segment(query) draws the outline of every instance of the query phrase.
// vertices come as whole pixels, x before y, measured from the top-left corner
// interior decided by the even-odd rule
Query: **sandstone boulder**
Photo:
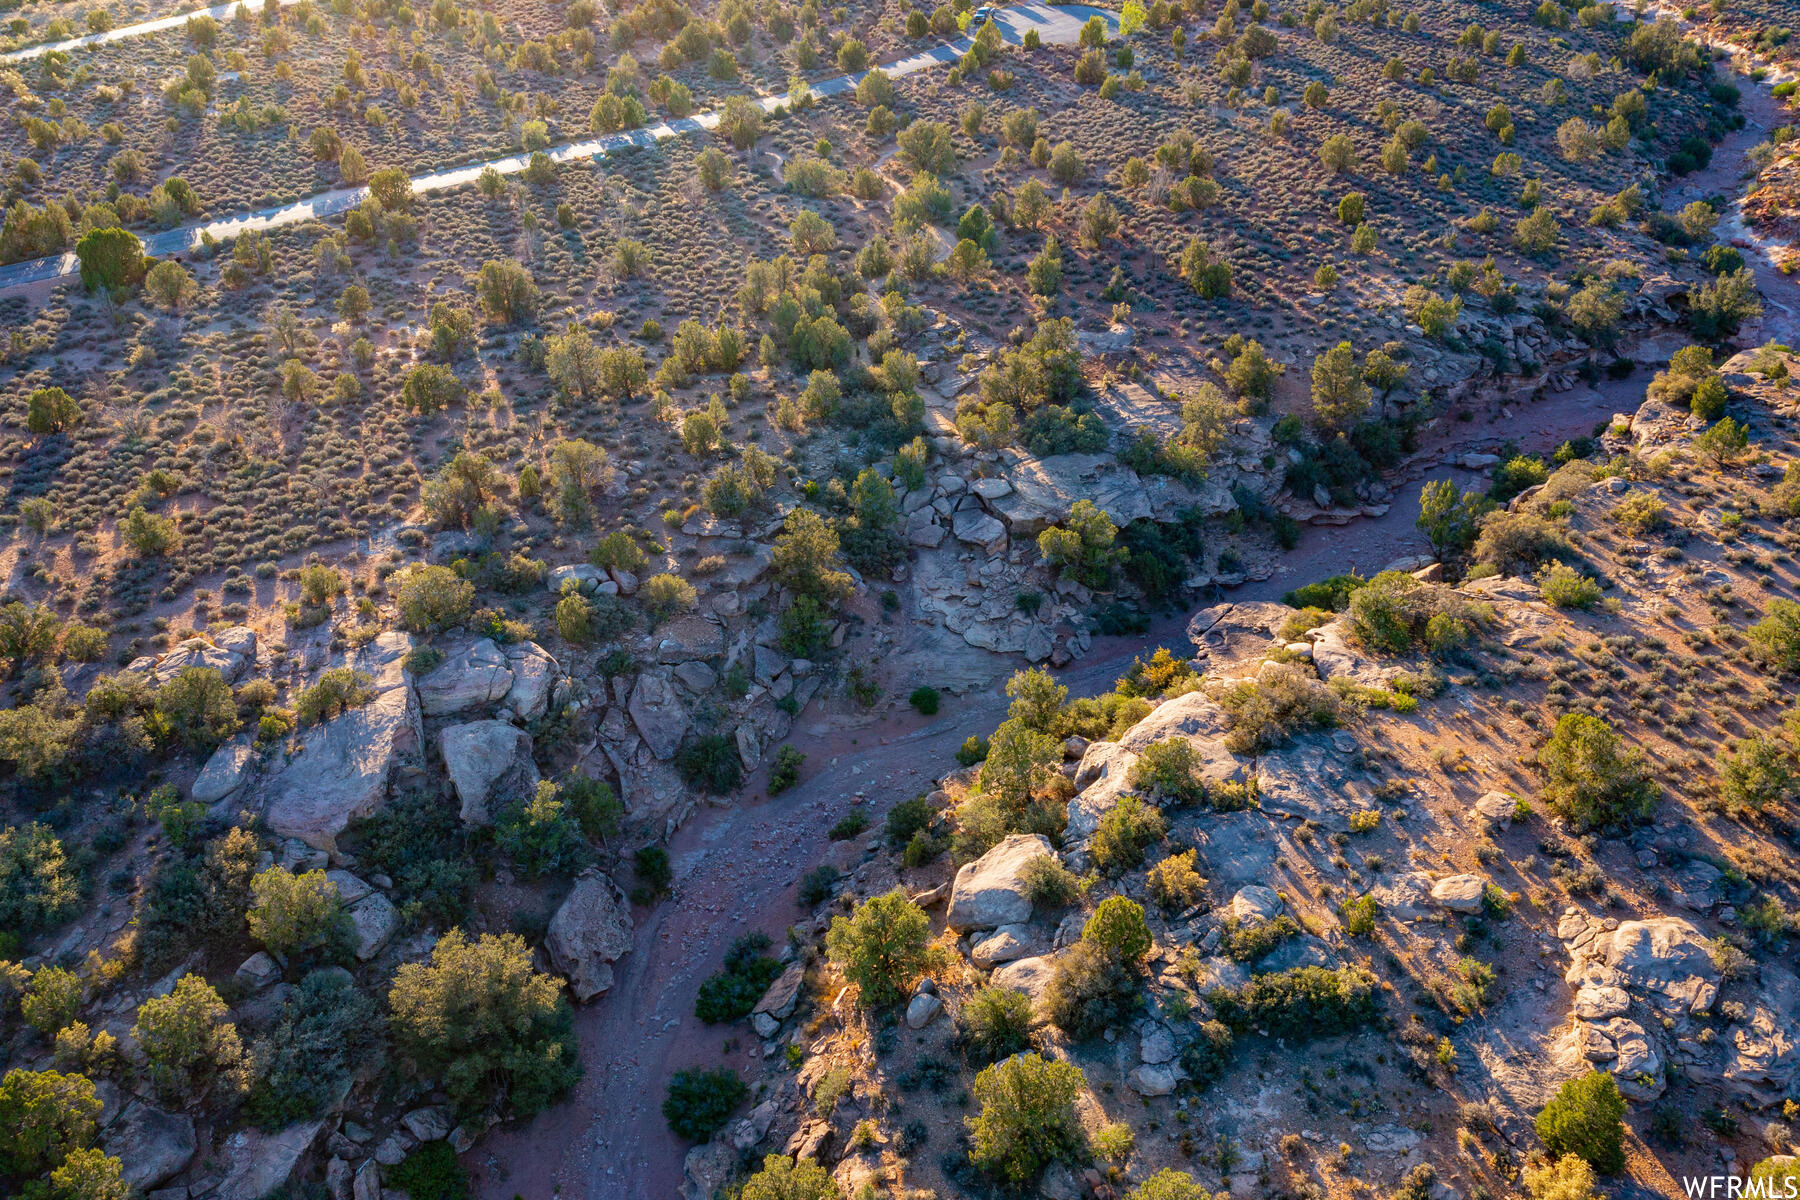
[[[1020,924],[998,926],[990,935],[978,939],[971,948],[970,959],[978,967],[989,968],[1013,961],[1041,951],[1041,947],[1028,926]]]
[[[1033,904],[1021,874],[1028,863],[1054,853],[1046,837],[1035,834],[1014,834],[1007,837],[975,861],[964,865],[956,874],[946,920],[950,927],[958,930],[987,929],[1029,921]]]
[[[665,760],[673,757],[689,728],[689,715],[670,679],[659,672],[646,672],[638,677],[627,705],[627,709],[637,730],[656,757]]]
[[[943,1004],[939,997],[930,993],[921,992],[913,996],[906,1009],[905,1020],[909,1029],[918,1030],[924,1028],[942,1012]]]
[[[687,1152],[683,1165],[682,1200],[712,1200],[729,1185],[739,1170],[739,1152],[730,1141],[721,1138],[692,1148]]]
[[[103,1143],[107,1153],[121,1160],[124,1182],[141,1194],[155,1188],[183,1170],[193,1158],[197,1145],[193,1119],[185,1114],[171,1114],[134,1100],[106,1130]]]
[[[550,921],[545,944],[553,968],[568,980],[576,1001],[584,1003],[610,989],[615,979],[611,964],[631,948],[633,926],[629,910],[611,880],[593,868],[583,872]]]
[[[252,1127],[236,1131],[225,1140],[220,1155],[226,1165],[226,1174],[216,1193],[217,1200],[261,1200],[284,1186],[292,1176],[297,1165],[319,1136],[324,1126],[321,1120],[291,1125],[275,1133],[266,1133]]]
[[[451,726],[441,732],[440,747],[445,769],[460,802],[462,821],[483,826],[511,802],[531,799],[541,778],[531,754],[532,742],[529,734],[506,721],[486,720]]]
[[[390,901],[380,892],[371,892],[350,907],[349,912],[356,941],[355,953],[359,960],[366,961],[376,955],[388,943],[399,924],[398,913]]]
[[[449,715],[492,704],[506,696],[513,684],[513,675],[508,657],[492,640],[483,637],[457,651],[416,683],[422,712],[428,716]]]
[[[424,741],[418,702],[402,663],[412,644],[405,634],[389,632],[347,659],[346,665],[369,674],[377,694],[371,702],[303,731],[297,752],[268,776],[263,787],[266,821],[275,835],[295,838],[319,850],[335,853],[335,839],[353,819],[370,815],[386,800],[392,778],[402,769],[419,765]]]
[[[1311,632],[1313,643],[1313,664],[1320,678],[1328,683],[1341,678],[1362,687],[1387,690],[1406,667],[1381,662],[1348,641],[1346,621],[1340,618]]]
[[[1278,894],[1271,888],[1261,885],[1250,885],[1241,889],[1234,895],[1230,909],[1232,918],[1242,924],[1258,924],[1272,919],[1282,911],[1284,903]]]
[[[528,722],[537,720],[545,714],[552,700],[553,690],[561,674],[561,669],[556,659],[535,642],[521,642],[507,648],[507,657],[512,676],[512,685],[504,698],[506,706],[520,719]]]
[[[254,736],[245,732],[230,739],[220,746],[210,757],[196,778],[190,790],[190,798],[202,804],[211,805],[227,798],[240,790],[246,781],[255,758]]]
[[[1439,879],[1431,888],[1431,897],[1436,903],[1453,912],[1469,914],[1481,911],[1486,881],[1478,875],[1460,874]]]
[[[995,970],[989,980],[990,985],[1023,992],[1032,1000],[1035,1015],[1042,1020],[1042,1004],[1054,971],[1054,959],[1049,956],[1038,956],[1016,960]]]
[[[1712,961],[1709,943],[1696,927],[1683,918],[1669,916],[1623,922],[1610,931],[1564,917],[1557,934],[1571,944],[1572,965],[1565,977],[1572,987],[1599,986],[1619,987],[1667,1012],[1694,1013],[1709,1010],[1718,996],[1719,971]]]

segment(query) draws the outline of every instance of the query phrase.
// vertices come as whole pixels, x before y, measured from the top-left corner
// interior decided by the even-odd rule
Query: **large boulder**
[[[355,954],[359,960],[366,961],[376,955],[388,942],[398,927],[399,914],[390,901],[381,892],[371,892],[350,906],[349,913],[356,941]]]
[[[1375,689],[1388,689],[1399,676],[1407,671],[1407,666],[1379,662],[1348,640],[1346,621],[1341,617],[1311,632],[1313,664],[1320,678],[1328,683],[1340,678],[1358,686]]]
[[[521,642],[507,648],[507,656],[513,678],[512,686],[505,697],[505,703],[520,720],[535,721],[545,714],[552,700],[555,685],[561,674],[560,664],[546,651],[534,642]]]
[[[1295,610],[1276,602],[1228,602],[1200,610],[1190,619],[1187,631],[1199,657],[1205,659],[1209,677],[1244,674],[1242,668],[1260,659],[1275,647],[1279,629],[1294,616]]]
[[[1034,1020],[1044,1020],[1042,1005],[1054,972],[1054,959],[1050,956],[1036,956],[1016,960],[1000,967],[993,972],[989,980],[990,985],[1022,992],[1029,997],[1033,1004]]]
[[[467,823],[479,825],[490,824],[494,815],[514,800],[530,800],[541,778],[532,756],[531,735],[508,722],[488,719],[444,728],[439,742],[445,768],[461,804],[460,816]]]
[[[190,798],[202,804],[211,805],[230,797],[244,785],[255,757],[254,736],[245,732],[225,742],[210,757],[196,778],[190,790]]]
[[[1479,876],[1470,874],[1458,874],[1438,880],[1432,886],[1431,897],[1436,903],[1453,912],[1465,914],[1471,914],[1482,911],[1486,880]]]
[[[638,677],[627,704],[627,709],[635,726],[654,755],[660,759],[670,759],[679,747],[689,727],[689,715],[671,678],[659,672],[646,672]]]
[[[629,911],[612,880],[594,869],[584,871],[551,920],[545,942],[553,968],[567,978],[576,1000],[583,1003],[607,991],[615,982],[611,964],[631,948],[633,926]]]
[[[412,646],[408,635],[392,632],[379,635],[371,644],[347,659],[345,664],[370,676],[377,695],[371,702],[304,731],[297,751],[267,778],[264,788],[265,814],[270,830],[278,836],[295,838],[317,849],[335,853],[335,838],[354,819],[370,815],[386,800],[392,778],[402,769],[419,765],[423,747],[421,712],[409,678],[402,665]]]
[[[1021,874],[1028,863],[1053,853],[1052,846],[1044,836],[1035,834],[1015,834],[1007,837],[975,861],[965,865],[958,871],[952,889],[946,924],[955,930],[988,929],[1029,921],[1033,904]]]
[[[140,1193],[148,1192],[178,1174],[193,1158],[196,1148],[194,1120],[185,1114],[171,1114],[134,1100],[106,1130],[104,1146],[107,1153],[121,1160],[124,1182]]]
[[[217,669],[227,682],[235,682],[254,661],[257,643],[255,632],[245,627],[234,627],[212,635],[197,636],[183,641],[155,662],[151,670],[152,677],[159,686],[166,683],[184,670],[194,667]]]
[[[1222,741],[1230,729],[1228,715],[1220,704],[1201,690],[1184,694],[1159,705],[1122,735],[1118,742],[1127,749],[1139,753],[1151,745],[1176,736],[1197,743],[1216,743]]]
[[[740,1166],[739,1153],[730,1141],[722,1138],[692,1148],[687,1152],[683,1166],[683,1180],[680,1193],[682,1200],[711,1200],[728,1186],[737,1174]]]
[[[725,626],[697,614],[691,614],[670,621],[660,626],[656,631],[657,662],[667,665],[713,659],[724,655],[726,649]]]
[[[1105,814],[1117,805],[1120,796],[1129,790],[1129,772],[1140,756],[1117,742],[1101,741],[1092,743],[1084,752],[1076,768],[1074,782],[1079,792],[1067,804],[1065,839],[1071,844],[1083,841],[1094,833]]]
[[[252,1127],[239,1130],[228,1137],[220,1150],[226,1165],[226,1173],[215,1194],[217,1200],[261,1200],[286,1185],[300,1161],[317,1139],[324,1126],[321,1120],[292,1125],[275,1133],[266,1133]]]
[[[514,679],[508,656],[490,639],[482,638],[461,649],[416,683],[422,712],[428,716],[448,715],[491,704],[506,696],[513,685]]]
[[[1620,987],[1634,996],[1670,1013],[1698,1013],[1710,1009],[1718,996],[1719,972],[1713,961],[1709,942],[1694,925],[1682,918],[1669,916],[1622,922],[1612,931],[1572,910],[1559,922],[1558,935],[1569,946],[1572,962],[1565,979],[1573,987]]]
[[[1769,962],[1760,970],[1765,983],[1763,993],[1752,1002],[1748,1017],[1733,1028],[1723,1076],[1728,1087],[1763,1104],[1773,1104],[1790,1095],[1800,1070],[1800,982],[1785,968]]]

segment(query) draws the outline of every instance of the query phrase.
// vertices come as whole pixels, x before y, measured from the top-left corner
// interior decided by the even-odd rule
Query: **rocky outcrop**
[[[422,713],[428,716],[450,715],[491,704],[506,696],[513,685],[514,679],[508,656],[490,639],[481,638],[457,651],[416,683]]]
[[[1569,951],[1572,963],[1564,979],[1576,990],[1571,1022],[1555,1050],[1562,1062],[1584,1062],[1613,1073],[1623,1096],[1640,1102],[1658,1099],[1666,1088],[1666,1069],[1672,1052],[1682,1054],[1684,1068],[1696,1074],[1718,1076],[1741,1065],[1741,1054],[1720,1068],[1715,1053],[1684,1033],[1692,1016],[1710,1010],[1718,996],[1719,975],[1705,939],[1689,921],[1669,916],[1623,922],[1589,917],[1572,908],[1563,913],[1556,932]]]
[[[254,737],[246,732],[228,740],[212,754],[196,778],[190,790],[190,798],[202,804],[211,805],[230,797],[239,791],[247,781],[255,756]]]
[[[1014,834],[1007,837],[976,860],[959,869],[953,885],[946,921],[951,928],[959,930],[987,929],[1029,921],[1032,910],[1032,901],[1022,876],[1027,863],[1053,854],[1053,848],[1045,836],[1033,834]]]
[[[1431,896],[1433,901],[1452,912],[1464,914],[1472,914],[1481,911],[1486,883],[1481,877],[1470,874],[1458,874],[1441,879],[1432,885]]]
[[[255,630],[238,625],[210,635],[192,637],[182,642],[158,659],[140,661],[158,686],[166,683],[184,670],[195,667],[217,669],[227,682],[236,682],[255,661],[258,642]],[[132,669],[138,669],[139,663],[132,663]]]
[[[1050,956],[1035,956],[1016,960],[996,969],[989,979],[989,985],[1022,992],[1032,1000],[1035,1020],[1045,1019],[1042,1009],[1045,996],[1054,972],[1054,959]]]
[[[393,779],[404,768],[419,765],[424,742],[419,705],[402,662],[412,647],[408,635],[390,632],[378,636],[369,646],[348,657],[345,664],[368,675],[377,694],[371,702],[301,732],[296,752],[267,778],[263,788],[266,821],[272,832],[335,853],[335,839],[352,820],[372,814],[386,799]]]
[[[1569,948],[1572,964],[1565,977],[1571,987],[1600,986],[1619,987],[1656,1008],[1668,1013],[1699,1013],[1711,1008],[1718,995],[1719,972],[1712,960],[1709,944],[1694,925],[1682,918],[1668,916],[1620,923],[1613,929],[1570,909],[1559,922],[1558,935]]]
[[[193,1158],[197,1145],[193,1119],[185,1114],[171,1114],[134,1100],[106,1130],[103,1141],[107,1153],[122,1161],[124,1182],[140,1193],[154,1189],[183,1170]]]
[[[682,1200],[713,1200],[736,1176],[739,1166],[739,1153],[729,1141],[720,1139],[689,1149],[684,1160],[681,1193]]]
[[[266,1133],[254,1128],[242,1129],[230,1135],[221,1148],[221,1157],[227,1165],[225,1176],[215,1193],[217,1200],[261,1200],[286,1184],[300,1161],[318,1138],[324,1126],[323,1121],[310,1121],[289,1126],[276,1133]]]
[[[509,803],[531,799],[541,778],[532,756],[532,740],[529,734],[506,721],[486,720],[445,727],[439,743],[446,772],[461,804],[460,818],[469,824],[486,825]]]
[[[627,706],[632,722],[653,754],[660,759],[669,759],[675,754],[687,732],[690,718],[671,679],[661,672],[645,672],[639,676],[632,690]]]
[[[633,925],[629,911],[612,880],[592,868],[581,875],[552,918],[546,937],[546,946],[553,968],[567,979],[576,1001],[585,1003],[610,989],[614,981],[613,963],[631,948]]]
[[[556,686],[562,674],[558,661],[540,646],[532,642],[521,642],[507,648],[507,658],[512,674],[512,684],[503,701],[517,719],[528,722],[537,720],[544,716],[553,700]]]
[[[379,892],[371,892],[352,904],[348,910],[356,943],[355,954],[359,960],[366,961],[376,955],[391,939],[399,924],[398,912],[387,898]]]

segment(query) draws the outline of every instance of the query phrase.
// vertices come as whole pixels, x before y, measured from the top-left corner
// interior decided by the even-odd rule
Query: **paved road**
[[[340,214],[358,206],[367,193],[365,186],[331,190],[288,204],[174,228],[147,236],[145,252],[163,257],[187,253],[200,246],[205,235],[224,242],[244,233],[265,230]],[[1044,43],[1071,44],[1078,40],[1081,27],[1091,17],[1098,16],[1107,22],[1110,34],[1118,30],[1116,13],[1088,6],[1027,3],[1002,10],[994,17],[1006,42],[1016,44],[1032,29]],[[664,139],[710,130],[720,122],[718,109],[693,116],[549,148],[546,153],[556,163],[593,158],[628,147],[646,147]],[[471,185],[486,168],[507,176],[525,171],[530,155],[517,155],[414,176],[412,182],[415,193],[433,193]],[[0,291],[76,274],[79,267],[73,252],[0,267]],[[880,68],[895,78],[956,61],[970,48],[971,39],[964,37],[884,65]],[[853,92],[866,72],[825,79],[810,88],[813,98],[823,99]],[[766,113],[787,102],[787,94],[762,96],[757,101]],[[150,23],[164,27],[185,17]]]
[[[119,27],[102,33],[95,33],[59,41],[36,44],[0,54],[0,65],[38,58],[52,52],[69,52],[182,27],[189,18],[204,14],[221,21],[231,19],[240,7],[254,14],[259,13],[263,5],[259,2],[255,6],[235,0],[204,9],[193,9],[161,18]],[[276,4],[283,7],[295,4],[299,0],[273,0]]]

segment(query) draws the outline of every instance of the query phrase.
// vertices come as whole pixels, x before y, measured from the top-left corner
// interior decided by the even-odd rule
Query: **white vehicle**
[[[975,9],[971,18],[970,28],[977,30],[995,16],[997,10],[994,6],[988,5]]]

